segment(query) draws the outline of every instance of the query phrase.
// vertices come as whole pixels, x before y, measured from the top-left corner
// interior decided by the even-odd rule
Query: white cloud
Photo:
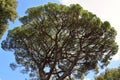
[[[120,59],[120,54],[115,54],[117,55],[113,56],[112,61],[119,61]]]
[[[86,78],[83,80],[90,80],[92,79]]]
[[[66,5],[75,4],[80,3],[80,0],[60,0],[60,2]]]
[[[119,10],[120,6],[119,3],[120,5],[120,0],[60,0],[61,3],[66,5],[75,4],[79,4],[85,9],[89,11],[94,13],[95,14],[99,17],[102,19],[100,20],[106,21],[106,20],[110,22],[111,24],[117,31],[116,41],[120,47],[120,8]],[[117,54],[114,56],[112,60],[116,60],[114,61],[119,60],[120,60],[120,49]]]

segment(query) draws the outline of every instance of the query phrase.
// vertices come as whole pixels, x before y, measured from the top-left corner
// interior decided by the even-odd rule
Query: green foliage
[[[8,25],[8,20],[13,21],[14,21],[17,16],[16,10],[17,2],[16,0],[0,0],[0,38],[1,38],[4,32],[5,32]]]
[[[95,77],[95,80],[119,80],[120,78],[120,68],[111,68],[113,69],[108,69],[103,73],[102,73],[98,76]]]
[[[116,54],[118,50],[118,46],[115,41],[116,32],[114,29],[107,21],[103,22],[95,15],[85,10],[79,5],[78,4],[74,5],[67,6],[59,4],[53,3],[48,3],[48,4],[40,6],[30,8],[25,12],[28,14],[20,18],[20,21],[24,24],[19,27],[14,28],[14,29],[9,31],[7,38],[2,43],[2,48],[5,50],[13,50],[17,64],[18,65],[12,64],[11,63],[12,68],[16,67],[17,66],[22,66],[25,68],[21,71],[24,73],[30,72],[30,75],[34,76],[40,79],[41,80],[47,80],[52,79],[63,80],[68,77],[81,78],[90,70],[98,70],[98,65],[101,65],[101,67],[106,66],[109,62],[112,56]]]

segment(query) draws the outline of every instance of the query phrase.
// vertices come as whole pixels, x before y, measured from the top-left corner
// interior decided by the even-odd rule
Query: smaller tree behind
[[[17,16],[16,8],[17,4],[17,1],[15,0],[0,0],[0,38],[1,38],[4,32],[5,32],[8,25],[8,20],[13,21],[14,21]]]
[[[120,80],[120,67],[118,68],[116,68],[108,69],[104,72],[100,74],[100,75],[95,77],[95,80]]]

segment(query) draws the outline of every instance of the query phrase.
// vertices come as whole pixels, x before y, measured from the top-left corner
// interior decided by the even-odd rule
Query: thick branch
[[[69,68],[58,80],[65,80],[63,79],[70,75],[75,65],[76,65],[79,58],[79,56],[80,52],[78,52],[76,57],[75,58],[73,62]]]

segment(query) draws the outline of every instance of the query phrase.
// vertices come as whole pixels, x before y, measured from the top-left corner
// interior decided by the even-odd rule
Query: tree
[[[14,21],[17,16],[16,8],[17,4],[17,1],[15,0],[0,0],[0,38],[1,38],[3,34],[6,30],[8,25],[8,20],[13,21]]]
[[[95,80],[119,80],[120,78],[120,68],[111,68],[113,69],[108,69],[104,72],[97,76],[96,76]]]
[[[15,28],[14,29],[9,31],[7,38],[2,43],[2,48],[5,50],[10,50],[14,51],[14,53],[17,64],[11,64],[11,66],[14,70],[15,67],[21,66],[25,68],[21,72],[26,73],[28,72],[32,78],[37,78],[40,80],[48,80],[52,79],[63,80],[66,78],[70,79],[72,77],[76,78],[80,78],[90,70],[97,70],[98,68],[98,64],[102,66],[100,67],[106,66],[109,62],[112,56],[116,54],[118,50],[118,46],[115,41],[116,32],[114,29],[107,21],[103,22],[95,15],[85,10],[79,5],[78,4],[74,5],[67,6],[59,4],[53,3],[48,3],[48,4],[36,7],[29,8],[26,12],[27,14],[19,19],[24,24],[20,26]]]

